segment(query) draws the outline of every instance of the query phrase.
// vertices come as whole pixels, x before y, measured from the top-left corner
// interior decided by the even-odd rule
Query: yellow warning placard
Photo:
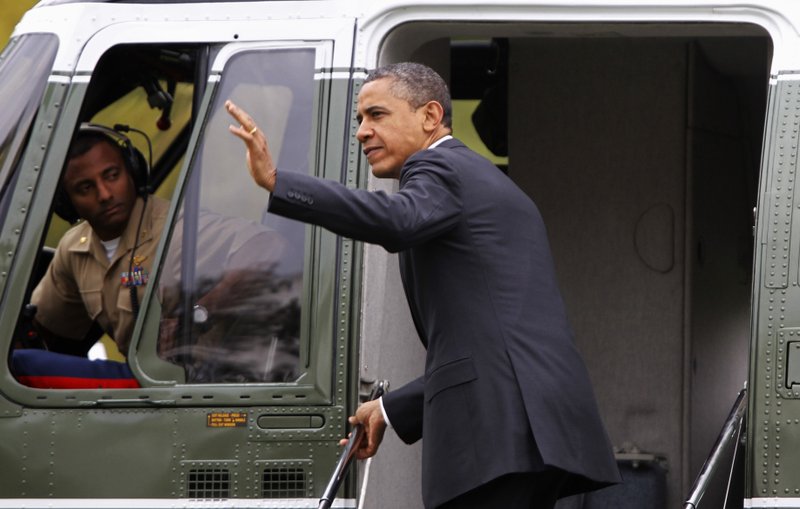
[[[247,423],[247,413],[243,412],[213,412],[208,414],[207,415],[207,427],[221,428],[244,427]]]

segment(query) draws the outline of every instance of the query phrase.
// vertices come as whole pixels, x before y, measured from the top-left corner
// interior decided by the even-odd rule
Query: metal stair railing
[[[709,490],[712,482],[727,464],[725,460],[727,450],[732,447],[733,451],[730,455],[730,463],[727,474],[724,502],[722,509],[726,508],[731,487],[731,481],[735,473],[734,470],[744,428],[744,418],[747,406],[747,388],[745,387],[739,392],[738,396],[712,449],[690,491],[689,495],[684,504],[683,509],[700,509],[700,503]]]

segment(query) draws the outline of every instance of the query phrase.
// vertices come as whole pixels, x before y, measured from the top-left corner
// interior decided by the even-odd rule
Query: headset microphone
[[[148,201],[149,187],[149,179],[145,179],[144,188],[139,190],[144,203],[139,218],[129,261],[128,273],[132,280],[134,272],[134,262],[136,250],[139,242],[141,229]],[[113,127],[115,131],[127,133],[128,132],[134,132],[144,137],[148,146],[148,167],[152,167],[152,144],[148,135],[142,131],[124,124],[115,124]],[[136,285],[132,284],[129,288],[131,304],[134,318],[138,317],[139,310],[140,308]]]

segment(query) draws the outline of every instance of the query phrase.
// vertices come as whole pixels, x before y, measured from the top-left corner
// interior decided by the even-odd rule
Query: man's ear
[[[441,125],[444,114],[443,106],[438,101],[430,101],[423,106],[423,111],[425,115],[423,123],[423,129],[427,132],[431,132],[437,129]]]

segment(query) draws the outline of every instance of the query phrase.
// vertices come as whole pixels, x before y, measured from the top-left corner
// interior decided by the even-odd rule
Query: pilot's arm
[[[57,249],[55,255],[42,279],[34,290],[31,299],[31,304],[36,305],[36,313],[34,317],[34,322],[43,338],[47,339],[46,335],[50,335],[52,340],[56,337],[78,340],[82,340],[91,327],[93,322],[88,313],[80,290],[71,272],[68,268],[61,249]],[[100,298],[100,291],[96,297]]]

